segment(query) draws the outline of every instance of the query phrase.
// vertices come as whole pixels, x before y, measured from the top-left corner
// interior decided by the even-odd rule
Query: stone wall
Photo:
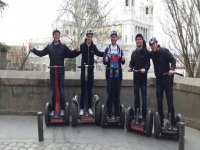
[[[49,73],[47,72],[16,71],[5,71],[1,70],[0,73],[0,114],[35,114],[35,112],[43,110],[46,102],[50,100],[50,94]],[[187,125],[196,128],[200,129],[200,110],[199,112],[200,104],[200,79],[181,77],[175,76],[174,87],[174,104],[176,113],[181,113],[185,116]],[[75,94],[80,95],[80,72],[65,72],[65,99],[71,103],[72,98]],[[133,96],[132,77],[132,73],[124,73],[124,79],[122,83],[121,97],[121,101],[126,107],[133,106]],[[97,94],[104,104],[107,98],[106,87],[106,82],[104,73],[99,72],[95,72],[95,78],[93,94]],[[148,105],[151,110],[156,111],[155,81],[155,77],[150,77],[148,80]],[[166,105],[166,101],[164,101],[165,110],[167,110]]]

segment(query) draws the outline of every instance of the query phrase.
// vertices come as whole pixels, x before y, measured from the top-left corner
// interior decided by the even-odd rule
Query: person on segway
[[[88,113],[91,115],[93,115],[92,104],[92,92],[94,80],[94,55],[96,55],[100,57],[103,57],[104,52],[99,51],[96,46],[93,42],[93,34],[92,30],[87,30],[86,35],[85,41],[80,46],[80,52],[78,52],[77,56],[81,54],[82,54],[81,65],[81,66],[88,65],[88,71],[87,88],[88,86],[87,92],[89,93],[85,93],[85,72],[85,68],[83,67],[81,67],[81,93],[80,106],[80,110],[79,114],[81,117],[84,113],[84,108],[85,94],[87,94],[88,100]]]
[[[54,30],[52,34],[53,38],[53,42],[52,43],[47,45],[43,50],[37,50],[34,48],[33,47],[31,43],[29,43],[29,50],[36,55],[41,57],[47,55],[49,55],[50,61],[50,66],[59,66],[58,71],[58,83],[60,102],[60,116],[63,117],[64,117],[65,103],[64,84],[65,71],[64,68],[64,59],[67,58],[71,58],[76,57],[77,53],[78,52],[80,51],[80,47],[78,45],[74,51],[71,51],[65,44],[61,43],[60,38],[60,31],[56,29],[57,30]],[[50,67],[50,72],[51,90],[52,108],[52,110],[50,114],[51,118],[55,116],[55,83],[54,79],[55,81],[54,67]]]
[[[142,35],[143,34],[137,34],[135,38],[136,44],[136,51],[135,49],[132,53],[131,58],[129,65],[128,71],[131,72],[135,70],[139,71],[138,72],[134,72],[134,83],[133,81],[134,87],[134,103],[135,109],[134,107],[135,115],[138,109],[140,112],[140,95],[139,90],[141,90],[142,100],[142,125],[145,126],[147,110],[147,73],[150,67],[150,58],[149,53],[146,47],[146,43]]]
[[[164,90],[166,96],[168,108],[168,115],[171,114],[171,122],[172,126],[175,126],[176,124],[174,109],[173,98],[173,83],[174,71],[176,67],[176,60],[173,56],[168,49],[160,47],[156,38],[154,38],[154,37],[150,39],[149,44],[152,50],[150,53],[150,58],[152,59],[154,66],[154,70],[156,78],[156,89],[157,103],[157,107],[160,118],[162,128],[164,124],[163,101],[163,96]],[[168,72],[168,75],[162,75],[167,72]]]
[[[103,60],[104,65],[106,65],[106,71],[107,89],[108,94],[107,105],[107,118],[110,118],[112,114],[112,106],[114,103],[114,113],[115,117],[119,117],[119,111],[120,99],[120,95],[122,76],[122,69],[121,64],[125,64],[125,57],[122,50],[117,43],[117,40],[118,36],[116,31],[114,31],[110,34],[111,42],[105,50]],[[112,69],[115,68],[117,69]]]

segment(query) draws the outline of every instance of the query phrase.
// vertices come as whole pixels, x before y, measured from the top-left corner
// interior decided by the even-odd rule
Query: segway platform
[[[151,136],[152,135],[153,121],[153,115],[152,111],[148,111],[146,117],[145,125],[142,125],[142,116],[139,112],[138,110],[135,116],[135,112],[133,108],[129,107],[128,108],[126,114],[126,127],[127,131],[134,131],[146,134],[147,136]]]

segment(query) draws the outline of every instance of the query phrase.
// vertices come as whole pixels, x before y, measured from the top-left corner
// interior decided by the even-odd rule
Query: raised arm
[[[49,46],[48,45],[42,50],[37,50],[34,48],[33,47],[31,43],[29,43],[29,50],[35,54],[36,55],[40,57],[47,55],[49,52]]]
[[[65,54],[64,52],[65,58],[74,58],[78,56],[78,54],[79,56],[81,52],[79,46],[74,50],[70,50],[69,47],[67,47],[64,43]]]
[[[104,52],[99,51],[95,45],[94,53],[96,56],[103,57],[104,56]]]

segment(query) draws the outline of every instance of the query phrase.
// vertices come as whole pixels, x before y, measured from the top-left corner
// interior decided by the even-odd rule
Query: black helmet
[[[110,35],[110,36],[115,35],[117,36],[117,31],[112,31]]]
[[[90,29],[86,31],[86,36],[90,35],[89,34],[93,35],[93,33],[91,29]]]
[[[59,33],[60,35],[60,31],[58,29],[54,29],[56,30],[53,30],[52,35],[56,34],[54,33]]]
[[[154,43],[158,43],[157,39],[154,37],[152,37],[149,41],[149,45],[153,44]]]

